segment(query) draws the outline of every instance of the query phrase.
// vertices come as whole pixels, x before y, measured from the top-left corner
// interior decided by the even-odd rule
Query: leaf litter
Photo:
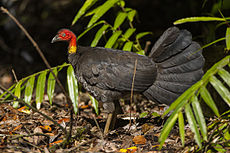
[[[164,106],[160,106],[148,101],[139,95],[134,95],[134,107],[130,107],[127,100],[122,100],[121,104],[124,114],[119,115],[115,130],[111,130],[109,134],[102,139],[101,134],[105,125],[106,119],[106,114],[103,109],[100,108],[100,114],[96,116],[90,100],[86,93],[81,93],[79,105],[79,113],[74,117],[71,143],[65,148],[57,149],[56,152],[125,152],[129,153],[148,152],[159,152],[158,148],[159,144],[158,139],[163,125],[166,120],[154,115],[155,113],[162,114]],[[31,111],[31,113],[25,113],[25,109],[16,109],[12,107],[10,103],[0,103],[0,152],[50,152],[49,147],[62,142],[65,136],[61,129],[57,127],[50,121],[46,119],[36,112]],[[52,106],[51,107],[47,98],[43,102],[40,111],[45,114],[51,117],[68,130],[70,122],[70,114],[68,110],[68,106],[66,104],[66,99],[62,93],[55,95]],[[183,152],[179,136],[178,129],[173,129],[166,141],[162,151],[167,152],[172,152],[179,151]],[[193,136],[192,134],[186,136],[189,143],[194,143],[192,140]],[[94,120],[95,117],[101,129],[99,131]],[[140,119],[139,115],[144,112],[147,112]],[[130,116],[131,112],[131,126],[129,120]]]

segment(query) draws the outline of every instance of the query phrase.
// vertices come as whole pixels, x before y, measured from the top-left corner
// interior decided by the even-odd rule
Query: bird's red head
[[[71,31],[67,29],[63,29],[59,30],[56,36],[52,39],[51,43],[53,43],[59,41],[65,41],[69,42],[69,46],[68,51],[70,54],[73,53],[75,53],[77,48],[76,43],[76,38],[75,34]]]

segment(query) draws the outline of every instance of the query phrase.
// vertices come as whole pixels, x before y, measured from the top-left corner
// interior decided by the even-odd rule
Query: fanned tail
[[[156,80],[153,85],[146,90],[143,94],[148,98],[159,103],[170,104],[188,88],[199,80],[200,80],[203,75],[203,71],[202,69],[205,61],[203,57],[202,52],[200,45],[196,42],[192,41],[192,36],[190,32],[186,30],[180,30],[176,27],[172,27],[167,30],[164,33],[155,44],[151,51],[150,56],[156,62],[157,66],[158,73]]]

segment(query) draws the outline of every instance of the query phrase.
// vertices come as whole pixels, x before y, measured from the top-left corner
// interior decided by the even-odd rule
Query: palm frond
[[[47,91],[46,91],[49,98],[50,104],[52,104],[53,94],[54,96],[55,82],[56,84],[55,78],[51,72],[50,73],[48,68],[44,70],[31,75],[24,78],[23,78],[9,88],[9,89],[13,94],[19,98],[23,96],[25,102],[29,104],[31,104],[34,90],[35,92],[35,98],[37,110],[38,108],[39,110],[42,103],[44,98],[45,88],[47,85]],[[53,73],[56,75],[65,67],[73,67],[69,64],[64,63],[64,64],[57,66],[52,68]],[[0,97],[4,100],[8,99],[10,96],[11,95],[6,92],[0,95]],[[14,101],[13,106],[16,108],[18,108],[18,102],[16,101]],[[49,77],[48,78],[48,79],[45,78]]]
[[[162,147],[163,143],[166,139],[172,126],[177,122],[174,122],[178,119],[179,124],[182,128],[183,124],[181,120],[181,113],[184,111],[188,120],[191,129],[194,133],[195,140],[200,147],[202,147],[202,140],[207,141],[207,127],[200,104],[202,99],[211,109],[215,114],[216,116],[220,117],[219,111],[212,97],[212,93],[205,87],[209,84],[214,87],[214,88],[226,104],[230,105],[230,101],[229,86],[230,82],[229,78],[230,74],[227,70],[230,65],[230,56],[227,56],[218,62],[207,71],[200,81],[199,81],[183,93],[164,113],[163,116],[167,114],[171,111],[174,111],[167,121],[164,125],[159,141],[161,145],[160,148]],[[183,139],[183,133],[181,133],[182,129],[180,129],[180,132],[182,136],[182,144],[184,144]],[[224,80],[224,82],[219,79],[218,80],[218,76]],[[200,100],[197,98],[200,97]],[[200,135],[201,132],[202,138]]]

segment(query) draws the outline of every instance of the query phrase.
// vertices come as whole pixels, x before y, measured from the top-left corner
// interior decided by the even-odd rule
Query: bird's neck
[[[76,53],[77,49],[76,38],[76,36],[72,36],[71,40],[69,42],[68,53],[71,54]]]

